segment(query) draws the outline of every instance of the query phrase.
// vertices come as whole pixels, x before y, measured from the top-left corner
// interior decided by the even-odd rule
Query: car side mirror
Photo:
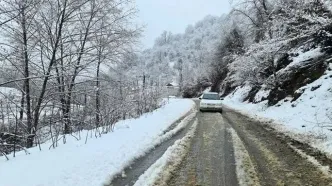
[[[224,100],[224,98],[220,98],[220,100]]]
[[[199,97],[200,100],[203,98]]]

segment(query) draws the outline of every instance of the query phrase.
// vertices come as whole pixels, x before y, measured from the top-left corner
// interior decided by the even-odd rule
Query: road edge
[[[330,174],[327,176],[332,176],[332,155],[329,154],[313,146],[305,141],[299,138],[305,136],[305,134],[301,135],[292,132],[275,126],[283,126],[283,124],[273,122],[273,120],[268,118],[258,117],[258,119],[256,115],[252,115],[244,111],[237,109],[231,107],[227,105],[224,105],[224,108],[229,109],[230,111],[241,115],[260,125],[266,130],[274,134],[279,140],[283,141],[292,149],[298,154],[302,157],[307,159],[311,163],[325,174]]]
[[[186,155],[187,155],[189,146],[190,146],[191,140],[194,136],[198,123],[197,117],[195,121],[191,127],[188,132],[183,138],[176,141],[173,145],[168,148],[161,158],[160,158],[141,175],[133,186],[166,186],[172,175],[181,163]]]
[[[158,146],[169,139],[176,134],[182,130],[185,129],[188,124],[197,116],[196,106],[197,105],[193,104],[191,109],[180,117],[159,135],[159,137],[153,145],[147,148],[146,149],[143,154],[140,154],[136,156],[130,161],[129,161],[127,165],[120,169],[115,173],[111,175],[108,176],[105,180],[102,185],[107,186],[111,185],[113,180],[118,177],[126,177],[126,174],[124,170],[125,170],[133,164],[135,163],[135,161],[145,156]]]

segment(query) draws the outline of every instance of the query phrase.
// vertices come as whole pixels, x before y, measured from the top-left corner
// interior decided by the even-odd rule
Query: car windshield
[[[218,94],[204,94],[202,98],[204,99],[213,100],[219,100],[220,99]]]

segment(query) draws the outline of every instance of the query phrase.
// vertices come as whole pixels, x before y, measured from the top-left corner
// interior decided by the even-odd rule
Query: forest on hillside
[[[146,51],[142,54],[152,75],[163,69],[163,76],[177,82],[184,97],[196,97],[206,88],[211,86],[213,91],[220,92],[224,97],[240,86],[249,85],[252,89],[248,98],[251,102],[259,90],[272,90],[268,96],[264,98],[269,100],[269,105],[273,105],[287,96],[292,96],[296,99],[300,96],[296,90],[305,85],[314,81],[323,75],[328,66],[331,49],[332,16],[331,11],[331,1],[314,0],[232,0],[232,10],[229,14],[218,17],[209,16],[194,25],[189,25],[184,34],[172,34],[165,31],[156,41],[154,47]],[[299,55],[311,51],[316,52],[317,59],[296,59]],[[307,61],[296,65],[296,61],[303,61]]]

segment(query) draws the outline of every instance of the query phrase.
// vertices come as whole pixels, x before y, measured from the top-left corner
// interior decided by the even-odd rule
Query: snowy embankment
[[[332,87],[332,72],[331,70],[327,70],[324,75],[315,81],[297,90],[297,92],[302,93],[302,94],[297,100],[292,102],[293,97],[287,97],[274,106],[268,107],[266,101],[258,102],[269,95],[269,91],[261,90],[256,94],[255,101],[260,103],[255,104],[253,103],[243,102],[244,99],[248,94],[251,88],[248,86],[239,87],[231,94],[226,97],[225,98],[223,103],[229,107],[237,110],[256,119],[270,123],[276,130],[283,132],[296,139],[328,153],[332,158]],[[330,69],[332,68],[330,63]]]
[[[188,132],[183,138],[176,141],[173,145],[168,148],[161,158],[156,161],[151,167],[142,174],[134,185],[135,186],[167,186],[167,183],[171,177],[174,172],[178,167],[188,151],[188,146],[190,145],[190,141],[195,133],[198,122],[197,118],[193,125]]]
[[[23,152],[17,153],[16,158],[11,158],[8,162],[4,158],[0,159],[0,186],[19,186],[23,185],[28,186],[42,185],[53,186],[72,186],[77,185],[81,186],[102,185],[137,158],[143,155],[174,133],[176,128],[166,133],[165,132],[173,123],[190,112],[196,106],[192,100],[170,99],[170,102],[161,108],[151,113],[146,114],[137,119],[126,120],[118,122],[115,126],[114,132],[103,135],[99,138],[95,138],[89,139],[86,145],[84,139],[79,141],[75,138],[69,135],[67,137],[67,143],[54,149],[48,150],[52,142],[47,142],[41,145],[42,151],[39,151],[39,147],[29,149],[30,155],[27,155]],[[83,131],[84,135],[90,131]]]

